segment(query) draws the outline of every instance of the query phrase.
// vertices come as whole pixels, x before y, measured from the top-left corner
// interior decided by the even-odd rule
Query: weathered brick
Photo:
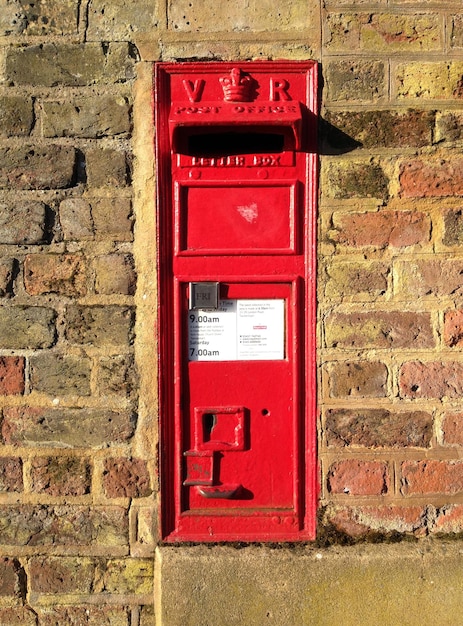
[[[139,626],[151,626],[155,621],[155,609],[153,605],[145,605],[141,607],[140,616],[140,622]]]
[[[32,557],[29,563],[29,576],[31,593],[35,594],[40,593],[91,593],[96,568],[96,564],[95,560],[81,556],[79,557]]]
[[[457,413],[447,413],[444,418],[441,427],[443,442],[444,445],[450,445],[463,446],[463,413]]]
[[[132,437],[135,426],[134,415],[127,411],[114,411],[102,409],[50,409],[34,407],[10,407],[3,410],[2,434],[3,438],[8,445],[55,446],[62,446],[80,448],[105,446],[112,442],[121,443],[128,441]]]
[[[130,620],[129,610],[125,607],[115,606],[94,606],[87,604],[84,606],[61,606],[39,607],[35,606],[35,610],[39,618],[40,626],[130,626]]]
[[[0,258],[0,297],[11,296],[13,293],[13,287],[16,262],[14,259],[4,258]]]
[[[26,136],[30,134],[33,124],[33,107],[31,99],[23,96],[16,96],[0,95],[0,134],[7,137],[20,136]]]
[[[375,348],[426,348],[433,347],[435,343],[433,335],[430,315],[426,313],[421,313],[398,311],[369,311],[371,312],[335,313],[331,314],[325,322],[326,334],[326,345],[330,347]]]
[[[404,247],[429,242],[431,230],[429,217],[420,212],[404,211],[388,211],[382,210],[378,212],[348,213],[337,213],[333,215],[333,224],[334,228],[329,235],[331,240],[337,243],[352,247],[372,246],[380,248],[385,248],[389,246],[398,247]]]
[[[430,413],[423,411],[392,411],[384,409],[332,409],[327,412],[325,423],[325,429],[327,444],[334,447],[359,446],[368,448],[387,447],[393,448],[404,447],[429,447],[433,432],[433,419]]]
[[[136,286],[136,275],[134,265],[134,260],[132,254],[110,254],[97,257],[94,261],[94,266],[96,275],[95,286],[96,293],[103,294],[111,294],[134,295]]]
[[[91,0],[88,10],[88,24],[87,35],[88,41],[133,41],[134,34],[145,31],[153,31],[158,25],[155,18],[155,9],[151,3],[144,4],[136,0]]]
[[[64,505],[47,507],[43,505],[25,505],[13,506],[3,505],[0,509],[0,546],[69,546],[73,548],[80,546],[94,546],[98,548],[120,547],[128,544],[128,518],[127,511],[121,507],[76,506]]]
[[[66,329],[66,338],[73,344],[90,344],[98,347],[114,345],[129,345],[133,338],[133,311],[130,307],[108,306],[69,306],[66,315],[67,322]]]
[[[454,533],[461,534],[463,531],[463,505],[459,504],[449,505],[442,507],[436,511],[433,527],[431,529],[431,534],[449,534]]]
[[[127,43],[117,42],[104,46],[100,43],[76,44],[64,44],[46,43],[41,45],[21,46],[13,46],[6,50],[5,67],[5,77],[7,82],[16,85],[33,85],[51,87],[59,85],[74,86],[84,86],[96,83],[110,83],[123,82],[132,75],[133,61],[130,56]]]
[[[366,162],[361,163],[343,162],[330,162],[322,173],[322,183],[325,187],[327,197],[336,199],[367,198],[371,197],[381,199],[387,199],[389,195],[388,187],[390,181],[379,164],[370,159]]]
[[[463,393],[463,363],[456,361],[447,362],[433,361],[429,362],[411,361],[402,365],[399,376],[400,392],[401,397],[406,398],[434,398],[441,399],[446,397],[451,398],[459,398]]]
[[[31,483],[31,491],[38,493],[44,493],[54,496],[81,496],[89,493],[91,486],[91,467],[88,461],[84,458],[62,456],[64,457],[37,457],[32,460],[31,465],[30,477]]]
[[[14,457],[0,457],[0,492],[23,492],[23,476],[22,463],[21,459]]]
[[[311,15],[308,2],[301,2],[297,0],[286,0],[284,7],[270,3],[263,3],[259,0],[250,0],[245,5],[239,4],[204,3],[196,4],[186,0],[168,0],[168,24],[170,29],[176,31],[194,31],[199,32],[263,30],[290,31],[306,27]]]
[[[463,158],[456,157],[452,159],[433,161],[420,159],[416,159],[406,162],[401,165],[399,177],[401,195],[406,198],[418,198],[458,196],[463,196]]]
[[[382,362],[370,361],[351,361],[347,362],[328,363],[327,368],[329,392],[330,397],[385,397],[387,392],[387,387],[388,373],[386,365]]]
[[[420,535],[425,533],[425,508],[418,506],[383,506],[373,507],[369,506],[347,507],[336,506],[328,509],[324,516],[323,522],[328,524],[336,530],[355,538],[366,538],[374,534],[402,533]]]
[[[413,300],[420,297],[429,296],[440,298],[447,296],[457,297],[463,293],[463,288],[461,282],[461,275],[463,271],[463,261],[450,259],[441,259],[422,259],[402,261],[398,261],[394,267],[396,274],[396,294],[402,298]],[[449,312],[450,318],[453,313]]]
[[[87,182],[90,187],[123,187],[127,184],[129,171],[126,152],[107,148],[92,148],[87,151],[86,158]]]
[[[325,76],[327,91],[327,100],[345,102],[343,101],[377,102],[383,100],[386,94],[386,68],[383,61],[375,60],[349,60],[329,61],[326,63]]]
[[[83,296],[87,292],[84,260],[81,255],[71,254],[34,254],[25,256],[24,265],[24,278],[26,291],[31,295],[39,295],[49,293],[56,293],[63,296]]]
[[[91,359],[81,356],[64,355],[45,352],[30,358],[31,374],[31,386],[33,390],[56,396],[73,395],[79,395],[88,396],[90,392]]]
[[[335,494],[344,494],[354,496],[381,495],[387,493],[389,489],[389,476],[387,464],[379,461],[363,461],[355,459],[351,459],[333,463],[329,469],[327,479],[327,484],[329,492]]]
[[[43,114],[42,121],[42,133],[44,137],[76,137],[97,138],[107,136],[114,136],[127,134],[130,130],[129,107],[127,101],[122,97],[104,96],[98,97],[94,96],[83,99],[78,97],[71,102],[53,101],[42,101],[41,106]]]
[[[16,395],[24,393],[25,384],[24,380],[25,360],[23,357],[9,356],[0,357],[0,395]]]
[[[99,361],[98,365],[97,382],[98,388],[101,395],[111,395],[115,394],[121,396],[129,397],[136,392],[137,388],[136,367],[134,361],[133,356],[123,356],[117,355],[109,357],[102,357]]]
[[[107,593],[126,594],[151,594],[153,590],[154,575],[153,568],[153,559],[139,559],[131,558],[129,559],[117,559],[109,560],[104,575],[104,588]]]
[[[443,211],[444,231],[442,243],[446,246],[459,246],[463,244],[463,210],[459,208],[455,209],[451,208]]]
[[[35,611],[28,607],[18,606],[16,607],[0,608],[0,623],[3,626],[37,626],[37,616]]]
[[[398,63],[396,70],[397,98],[402,99],[439,100],[448,100],[461,99],[463,86],[462,80],[463,70],[463,61],[443,61],[415,62]]]
[[[0,307],[0,332],[2,349],[32,349],[49,348],[55,343],[56,333],[56,328],[55,324],[56,314],[54,310],[44,307],[12,306],[14,307]]]
[[[450,39],[451,47],[458,49],[463,48],[463,14],[454,14],[451,18],[450,35]]]
[[[447,311],[444,315],[444,341],[447,346],[452,347],[462,347],[463,343],[463,310],[457,310],[455,311]]]
[[[454,141],[461,141],[463,138],[463,114],[452,111],[442,112],[437,111],[436,116],[435,142]]]
[[[463,462],[457,461],[447,461],[433,460],[413,461],[409,460],[403,462],[401,466],[402,484],[401,490],[404,495],[417,495],[434,493],[452,495],[463,491]]]
[[[0,243],[11,244],[38,244],[44,241],[47,231],[47,208],[44,203],[35,201],[26,201],[22,202],[14,202],[7,204],[0,202]]]
[[[31,2],[23,0],[8,1],[2,2],[0,14],[0,34],[7,35],[13,34],[32,35],[62,35],[73,34],[77,32],[78,0],[35,0]]]
[[[326,272],[328,279],[325,283],[325,297],[332,298],[347,296],[362,296],[377,297],[386,293],[388,286],[388,277],[390,269],[388,264],[379,262],[339,262],[335,261],[326,266]]]
[[[90,205],[88,201],[81,198],[67,198],[60,203],[59,210],[59,219],[64,239],[67,240],[91,240],[93,237],[93,224]]]
[[[357,50],[377,52],[382,51],[436,51],[442,49],[441,34],[441,19],[437,14],[427,13],[401,14],[385,13],[355,13],[345,12],[328,14],[326,21],[325,47],[332,52],[336,51]]]
[[[395,147],[422,147],[431,144],[435,117],[433,112],[412,110],[405,112],[401,112],[382,110],[347,112],[328,112],[325,117],[327,124],[323,125],[323,131],[322,139],[330,146],[336,150],[351,149],[359,145],[364,148]]]
[[[150,478],[146,462],[141,459],[114,458],[105,460],[105,467],[103,475],[103,482],[106,496],[109,498],[128,497],[144,497],[149,495],[152,491],[150,484]]]
[[[21,34],[25,28],[27,24],[24,11],[18,2],[6,2],[4,1],[1,6],[0,17],[0,35],[5,36]]]
[[[19,583],[17,571],[18,565],[13,559],[2,557],[4,558],[0,558],[0,596],[14,596],[19,590]]]
[[[0,149],[0,188],[24,190],[35,189],[39,190],[46,189],[58,189],[70,187],[73,183],[75,160],[75,149],[67,146],[50,145],[46,146],[10,147]]]
[[[91,212],[93,220],[96,239],[113,239],[117,241],[131,241],[133,238],[133,224],[132,207],[130,199],[126,198],[104,198],[98,199],[96,198],[91,200]]]

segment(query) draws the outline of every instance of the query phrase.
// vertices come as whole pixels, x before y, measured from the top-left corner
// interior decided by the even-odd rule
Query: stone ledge
[[[273,548],[261,546],[250,546],[239,549],[224,546],[160,547],[157,551],[156,578],[157,626],[230,626],[248,624],[262,624],[280,626],[316,624],[320,626],[372,626],[384,626],[458,623],[463,595],[461,583],[463,572],[463,542],[423,540],[417,543],[365,544],[347,547],[335,546],[323,550],[308,546]]]

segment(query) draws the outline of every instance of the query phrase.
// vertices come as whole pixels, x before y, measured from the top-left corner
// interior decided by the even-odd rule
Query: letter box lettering
[[[158,63],[155,68],[155,95],[159,309],[158,340],[159,349],[161,526],[164,541],[294,541],[314,538],[317,489],[315,419],[315,269],[317,70],[315,62]]]

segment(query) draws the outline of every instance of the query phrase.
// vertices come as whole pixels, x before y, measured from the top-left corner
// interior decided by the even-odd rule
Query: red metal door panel
[[[165,541],[291,541],[314,538],[316,497],[315,416],[315,245],[317,76],[315,62],[212,63],[158,64],[156,70],[156,149],[158,172],[158,231],[161,446],[161,524]]]

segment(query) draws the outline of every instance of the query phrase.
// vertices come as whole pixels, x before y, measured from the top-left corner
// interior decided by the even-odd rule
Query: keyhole
[[[208,413],[204,413],[203,416],[203,423],[205,438],[207,440],[209,439],[213,429],[215,426],[217,422],[217,418],[216,414]]]

